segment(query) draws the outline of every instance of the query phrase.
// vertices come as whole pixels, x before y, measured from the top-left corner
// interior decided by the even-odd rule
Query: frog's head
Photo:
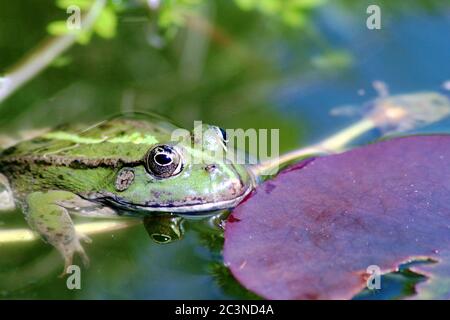
[[[165,141],[159,141],[143,150],[142,161],[137,165],[123,167],[115,173],[114,180],[108,188],[108,192],[103,194],[105,200],[123,208],[141,211],[182,213],[193,214],[235,207],[253,188],[254,180],[251,174],[244,165],[231,161],[232,157],[228,156],[227,144],[225,131],[214,126],[202,126],[200,138],[195,134],[189,133],[181,139],[179,134],[177,139],[169,138]]]

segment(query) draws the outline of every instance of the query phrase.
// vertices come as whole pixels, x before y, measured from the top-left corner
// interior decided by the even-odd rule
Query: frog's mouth
[[[195,215],[221,210],[234,208],[248,196],[254,188],[250,184],[241,194],[234,198],[220,201],[204,202],[198,200],[190,202],[185,201],[166,203],[148,203],[144,205],[136,204],[128,202],[125,200],[120,198],[113,194],[103,194],[95,200],[97,200],[119,208],[124,210],[128,210],[150,212],[175,213],[182,215]]]

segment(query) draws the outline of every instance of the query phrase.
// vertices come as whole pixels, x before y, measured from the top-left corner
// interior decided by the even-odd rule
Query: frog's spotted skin
[[[144,119],[122,117],[103,122],[86,130],[81,130],[75,126],[61,127],[30,140],[20,143],[0,153],[0,171],[10,182],[2,190],[12,190],[16,203],[22,208],[31,227],[35,230],[49,243],[58,249],[64,257],[66,266],[72,263],[73,253],[78,253],[88,261],[80,242],[86,237],[76,234],[70,215],[111,217],[120,215],[143,216],[158,212],[185,214],[195,214],[233,207],[252,190],[253,180],[245,167],[224,161],[223,157],[214,156],[216,149],[224,148],[223,137],[215,130],[206,130],[201,150],[193,148],[190,137],[181,141],[172,141],[172,131],[178,128],[156,118]],[[160,177],[151,169],[155,159],[147,156],[159,146],[166,146],[160,150],[170,150],[169,157],[158,154],[160,161],[172,160],[157,166],[162,170]],[[175,163],[173,159],[179,159],[179,166]]]

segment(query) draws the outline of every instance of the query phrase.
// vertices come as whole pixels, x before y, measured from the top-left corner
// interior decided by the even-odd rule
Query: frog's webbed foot
[[[15,209],[15,204],[13,194],[10,187],[9,183],[7,179],[4,175],[0,173],[0,212],[3,211],[11,211]]]
[[[88,267],[90,262],[89,258],[81,244],[81,240],[87,243],[91,243],[92,241],[90,238],[83,234],[77,233],[75,238],[68,243],[58,242],[58,244],[53,244],[62,255],[64,259],[64,269],[60,277],[65,276],[69,266],[73,265],[73,258],[75,254],[78,254],[81,259],[84,266]]]
[[[62,255],[65,263],[65,267],[64,271],[66,271],[68,266],[72,265],[75,253],[80,256],[84,265],[88,267],[89,259],[82,246],[80,241],[88,242],[92,241],[86,236],[76,232],[75,228],[67,208],[63,207],[60,203],[66,201],[73,201],[80,197],[76,195],[65,191],[50,191],[46,192],[36,192],[29,194],[26,200],[26,215],[28,222],[33,229],[39,233],[44,240],[54,246]]]

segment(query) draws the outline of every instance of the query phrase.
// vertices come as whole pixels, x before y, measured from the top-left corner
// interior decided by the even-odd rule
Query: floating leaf
[[[415,263],[411,270],[429,277],[416,286],[417,298],[450,298],[450,135],[431,135],[398,138],[355,149],[344,153],[307,160],[280,173],[277,177],[262,184],[249,199],[237,207],[229,218],[225,231],[224,260],[240,283],[252,291],[266,298],[275,299],[350,299],[366,287],[368,277],[367,268],[372,265],[378,266],[383,274],[394,271],[401,265],[410,261],[432,261],[436,263]]]

